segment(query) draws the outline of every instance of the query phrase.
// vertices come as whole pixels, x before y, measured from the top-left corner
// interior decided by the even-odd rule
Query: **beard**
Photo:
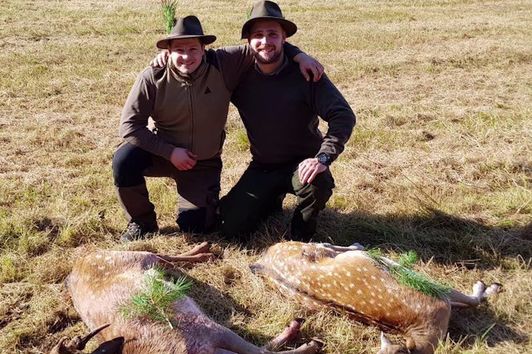
[[[257,51],[254,51],[254,54],[256,61],[262,64],[272,64],[278,62],[281,58],[283,54],[283,50],[277,50],[277,48],[274,48],[274,52],[269,58],[265,58],[260,55],[261,48]]]

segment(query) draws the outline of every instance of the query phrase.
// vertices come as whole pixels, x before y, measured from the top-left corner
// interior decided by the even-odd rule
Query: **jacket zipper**
[[[189,94],[189,105],[191,121],[191,135],[190,148],[191,152],[193,151],[194,143],[194,115],[192,93],[192,84],[188,82],[186,82],[186,86]]]

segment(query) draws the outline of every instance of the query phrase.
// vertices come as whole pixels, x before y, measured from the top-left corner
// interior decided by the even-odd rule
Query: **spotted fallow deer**
[[[381,348],[378,354],[406,353],[417,354],[432,354],[438,343],[446,334],[452,306],[476,306],[486,297],[499,291],[500,285],[494,284],[487,288],[481,281],[474,285],[472,295],[466,295],[452,289],[442,298],[436,298],[400,284],[388,270],[363,251],[361,246],[341,247],[328,244],[289,242],[283,242],[271,246],[264,254],[259,261],[251,266],[252,271],[270,280],[282,293],[297,300],[309,309],[331,307],[347,313],[363,323],[376,325],[385,331],[404,333],[406,338],[406,345],[394,345],[381,333]],[[395,262],[384,257],[380,259],[390,266],[397,266]]]
[[[174,328],[164,323],[141,318],[124,318],[119,312],[120,307],[143,288],[144,274],[153,267],[172,268],[176,262],[198,262],[211,259],[213,255],[209,251],[209,245],[205,243],[186,253],[176,256],[167,256],[148,252],[126,251],[98,251],[78,260],[66,282],[75,308],[83,321],[94,332],[83,338],[77,337],[70,341],[65,338],[52,350],[52,354],[69,354],[80,353],[89,339],[96,334],[104,341],[93,353],[186,354],[262,354],[271,353],[289,340],[293,340],[299,331],[301,321],[295,320],[278,336],[264,347],[260,348],[246,341],[226,327],[218,324],[205,315],[190,297],[185,296],[171,304]],[[321,344],[314,340],[293,350],[279,352],[309,354],[318,352]]]

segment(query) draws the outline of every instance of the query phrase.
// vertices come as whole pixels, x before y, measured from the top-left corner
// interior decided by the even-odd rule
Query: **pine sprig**
[[[416,290],[424,294],[437,298],[443,298],[448,295],[451,289],[450,287],[439,283],[434,281],[424,274],[418,273],[412,270],[402,266],[396,267],[391,267],[391,274],[397,279],[400,284],[407,286]]]
[[[175,24],[175,17],[178,0],[161,0],[161,4],[163,13],[163,16],[166,33],[169,34]]]
[[[414,251],[410,251],[401,255],[397,264],[393,264],[384,260],[384,258],[380,249],[371,249],[365,253],[382,267],[389,271],[393,278],[397,280],[400,284],[414,289],[426,295],[438,298],[443,298],[449,294],[451,290],[449,286],[436,282],[426,275],[415,272],[412,268],[414,264],[418,261],[418,256]]]
[[[400,255],[398,262],[403,267],[411,269],[418,261],[418,256],[416,252],[411,250],[407,252]]]
[[[383,257],[383,255],[382,251],[378,248],[371,248],[364,251],[373,259],[376,260],[380,257]]]
[[[121,315],[126,318],[132,318],[145,317],[155,321],[166,322],[172,329],[174,327],[171,321],[172,315],[171,308],[171,304],[185,296],[190,289],[192,285],[190,281],[183,277],[173,281],[168,281],[164,279],[165,276],[164,271],[155,268],[146,272],[144,282],[143,289],[138,293],[132,296],[129,302],[124,305],[120,308]]]

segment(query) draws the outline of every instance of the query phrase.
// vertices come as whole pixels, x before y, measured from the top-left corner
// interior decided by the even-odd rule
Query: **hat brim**
[[[207,45],[212,43],[216,40],[216,36],[212,35],[171,35],[159,40],[156,44],[157,48],[162,49],[168,49],[169,45],[169,42],[176,39],[185,39],[198,38],[201,42],[203,44]]]
[[[248,39],[250,30],[254,22],[261,20],[270,20],[278,22],[283,28],[286,34],[286,37],[289,37],[293,35],[297,32],[297,28],[296,24],[288,20],[276,17],[268,16],[261,17],[256,17],[249,20],[243,25],[242,30],[242,34],[241,39]]]

